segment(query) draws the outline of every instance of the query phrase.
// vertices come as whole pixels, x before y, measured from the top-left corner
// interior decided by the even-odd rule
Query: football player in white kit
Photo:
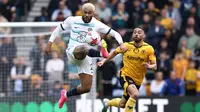
[[[67,18],[64,22],[57,26],[57,28],[53,31],[51,35],[47,46],[45,50],[47,54],[51,52],[51,46],[56,37],[64,30],[71,30],[70,35],[70,40],[68,44],[68,48],[66,49],[67,55],[69,61],[77,66],[81,84],[74,88],[68,91],[64,90],[61,91],[61,95],[59,101],[59,108],[63,108],[62,107],[67,98],[71,96],[78,95],[85,93],[87,93],[91,90],[93,74],[92,65],[92,58],[90,57],[102,57],[106,58],[108,57],[107,46],[103,45],[102,46],[100,50],[100,51],[95,50],[87,47],[85,40],[87,32],[90,31],[96,31],[107,35],[108,34],[116,39],[120,46],[121,50],[125,52],[127,49],[124,44],[122,38],[119,33],[113,30],[109,27],[101,22],[97,20],[93,17],[95,12],[95,7],[93,4],[89,3],[85,3],[84,5],[83,3],[82,10],[83,16],[72,16]]]

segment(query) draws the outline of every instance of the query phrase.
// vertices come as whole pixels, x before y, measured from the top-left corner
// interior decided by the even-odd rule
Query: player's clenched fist
[[[52,42],[48,42],[48,43],[45,49],[45,53],[46,55],[50,53],[51,52],[51,48]]]
[[[155,64],[149,64],[152,63],[156,63],[154,62],[149,62],[151,63],[143,62],[142,64],[145,68],[155,70],[157,69],[157,65]]]
[[[127,50],[127,48],[124,44],[123,42],[121,45],[120,43],[120,49],[124,52],[128,51]]]
[[[103,66],[106,60],[105,59],[101,61],[96,64],[100,67]]]
[[[143,62],[142,64],[145,68],[149,68],[150,64],[146,62]]]

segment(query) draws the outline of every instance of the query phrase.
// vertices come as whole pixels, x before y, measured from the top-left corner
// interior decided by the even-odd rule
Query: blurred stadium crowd
[[[119,0],[97,0],[95,17],[119,32],[125,42],[131,41],[132,30],[136,27],[142,27],[146,34],[146,41],[155,48],[155,54],[157,57],[158,71],[148,71],[143,84],[140,89],[140,96],[153,96],[176,95],[174,96],[196,95],[200,96],[200,22],[200,0]],[[29,60],[32,64],[30,67],[25,64],[23,57],[17,57],[16,54],[17,50],[13,38],[2,38],[0,48],[0,92],[6,95],[11,95],[18,96],[26,94],[36,96],[58,96],[61,89],[64,88],[69,89],[75,82],[78,83],[78,77],[76,74],[77,71],[75,67],[67,62],[65,50],[67,45],[62,36],[58,37],[53,45],[53,51],[51,55],[47,56],[44,55],[44,49],[46,45],[47,38],[44,36],[39,36],[31,51]],[[113,96],[117,97],[122,95],[123,91],[117,79],[119,76],[119,71],[122,66],[122,56],[120,55],[111,61],[106,63],[105,65],[97,69],[97,92],[98,97]],[[43,7],[41,10],[41,15],[35,18],[34,21],[42,22],[55,21],[62,21],[69,16],[75,15],[77,16],[81,16],[81,4],[85,1],[77,0],[51,0],[48,7]],[[13,22],[24,21],[25,13],[24,4],[24,0],[16,0],[16,2],[11,2],[7,0],[0,0],[0,22]],[[108,44],[108,50],[111,51],[118,46],[116,41],[112,38],[106,35],[105,39]],[[8,28],[0,28],[0,34],[10,34],[10,29]],[[51,85],[44,82],[52,82]],[[26,3],[30,5],[32,3]],[[7,87],[8,84],[11,87]]]

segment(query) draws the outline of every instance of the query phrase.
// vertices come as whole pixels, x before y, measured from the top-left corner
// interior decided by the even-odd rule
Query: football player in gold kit
[[[152,46],[144,42],[145,35],[143,30],[139,28],[135,28],[133,32],[132,37],[133,41],[126,43],[125,44],[128,50],[126,52],[122,52],[119,47],[114,50],[116,51],[111,52],[111,53],[107,59],[105,59],[98,63],[98,66],[102,66],[105,62],[111,59],[117,55],[117,54],[122,53],[123,55],[123,63],[124,65],[120,72],[120,81],[121,85],[124,89],[124,93],[122,98],[117,98],[111,100],[105,99],[104,98],[103,104],[104,102],[104,107],[101,112],[107,112],[107,108],[111,106],[119,107],[121,108],[125,108],[125,112],[133,112],[139,92],[139,88],[141,85],[146,73],[147,69],[157,70],[156,58],[154,54],[154,50]]]

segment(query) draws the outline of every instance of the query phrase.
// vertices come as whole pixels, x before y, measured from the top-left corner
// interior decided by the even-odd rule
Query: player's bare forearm
[[[149,69],[156,70],[157,69],[157,65],[156,61],[150,61]]]
[[[149,69],[156,70],[157,68],[157,64],[150,64],[149,67]]]
[[[150,61],[150,63],[148,62],[143,62],[142,64],[145,68],[153,70],[156,70],[157,68],[157,66],[156,61]]]
[[[109,54],[108,58],[105,59],[97,63],[99,64],[96,64],[100,67],[104,65],[104,63],[114,58],[118,53],[119,52],[113,51]]]
[[[45,49],[45,54],[49,54],[51,51],[51,47],[53,42],[49,41]]]
[[[106,62],[114,58],[118,53],[115,51],[113,51],[109,54],[108,58],[105,59],[105,63]]]

